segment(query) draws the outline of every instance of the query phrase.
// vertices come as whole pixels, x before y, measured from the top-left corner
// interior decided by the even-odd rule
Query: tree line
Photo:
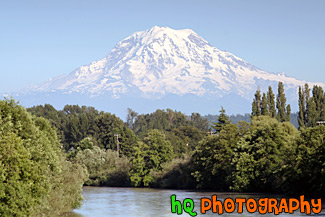
[[[278,82],[278,92],[276,96],[274,94],[271,86],[268,87],[268,89],[267,93],[263,93],[263,96],[261,96],[261,91],[258,89],[255,94],[254,97],[252,105],[252,111],[251,115],[254,116],[261,116],[259,115],[269,116],[272,118],[276,118],[277,120],[281,122],[290,121],[291,113],[291,108],[290,104],[286,105],[286,99],[284,91],[284,86],[282,82]]]
[[[192,113],[190,117],[180,112],[169,109],[165,110],[159,109],[152,113],[148,114],[138,114],[131,109],[128,109],[127,120],[125,123],[119,118],[112,114],[107,112],[99,111],[92,107],[73,105],[67,105],[61,110],[56,110],[52,105],[46,104],[32,107],[27,110],[34,115],[47,118],[58,131],[58,135],[69,160],[83,165],[87,170],[89,174],[89,178],[85,184],[89,185],[130,186],[150,186],[154,180],[152,172],[162,171],[162,164],[169,162],[175,158],[183,158],[188,155],[192,154],[200,140],[208,135],[209,127],[208,120],[204,119],[199,113]],[[117,141],[119,145],[119,153],[112,154],[118,150]],[[118,142],[116,135],[120,135]]]
[[[309,187],[297,188],[296,183],[308,183],[314,176],[319,180],[323,175],[312,170],[302,173],[303,160],[310,151],[319,152],[314,148],[321,145],[314,144],[309,147],[308,135],[310,130],[321,133],[323,126],[316,126],[317,121],[322,119],[324,102],[324,93],[321,87],[313,86],[312,96],[307,95],[308,85],[299,90],[299,105],[305,103],[297,114],[299,122],[303,113],[306,125],[299,125],[299,131],[289,122],[292,116],[290,104],[286,104],[283,82],[279,82],[276,94],[270,86],[267,92],[263,93],[258,89],[253,98],[250,122],[244,121],[238,121],[233,124],[222,107],[216,122],[211,125],[208,120],[197,113],[187,116],[180,112],[169,109],[165,110],[158,110],[149,114],[139,114],[129,108],[125,124],[117,117],[108,113],[98,111],[91,107],[67,106],[61,111],[57,111],[49,105],[34,107],[28,110],[37,115],[44,116],[46,110],[53,111],[59,115],[48,115],[54,117],[61,117],[55,121],[52,117],[52,122],[57,126],[71,160],[76,161],[88,152],[110,152],[116,149],[116,133],[120,134],[120,154],[116,155],[115,166],[106,167],[111,169],[105,173],[100,172],[92,174],[90,180],[85,183],[92,185],[104,185],[143,186],[177,188],[183,187],[190,188],[200,188],[222,190],[298,193],[297,189],[305,189],[308,195]],[[93,165],[88,164],[88,171],[96,171]],[[314,135],[320,140],[323,135]],[[305,177],[296,174],[310,174]],[[317,156],[323,159],[320,151]],[[78,133],[70,129],[83,131]],[[84,123],[90,123],[86,128]],[[310,148],[309,152],[302,150]],[[68,134],[79,135],[75,137]],[[311,128],[319,128],[319,131]]]
[[[325,121],[325,94],[323,89],[319,86],[314,86],[312,90],[312,92],[310,89],[308,85],[306,83],[304,87],[299,87],[299,93],[298,91],[299,97],[299,112],[298,119],[299,127],[313,127],[317,125],[317,122],[321,121]],[[312,93],[312,96],[310,96],[310,90]]]
[[[217,120],[211,125],[207,119],[197,113],[193,113],[189,116],[171,109],[159,110],[149,114],[140,114],[128,108],[126,123],[113,114],[97,110],[93,107],[73,105],[67,105],[61,110],[56,110],[53,106],[46,104],[24,109],[13,100],[0,100],[0,180],[0,215],[10,216],[59,214],[80,205],[82,199],[80,195],[82,185],[109,186],[141,186],[163,188],[195,188],[228,191],[285,193],[290,194],[325,195],[325,175],[324,171],[325,153],[325,126],[316,124],[324,118],[324,92],[321,87],[313,86],[311,97],[308,85],[299,88],[299,110],[298,114],[299,130],[290,123],[290,105],[286,104],[283,84],[280,81],[276,96],[270,86],[266,94],[257,89],[252,104],[251,122],[243,121],[232,122],[222,107]]]

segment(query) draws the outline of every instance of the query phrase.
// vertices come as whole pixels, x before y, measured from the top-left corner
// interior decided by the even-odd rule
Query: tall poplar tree
[[[286,120],[286,99],[284,91],[284,87],[282,82],[279,82],[278,87],[277,101],[276,106],[278,110],[277,117],[277,119],[281,122],[287,121]]]
[[[309,127],[313,125],[312,123],[314,120],[315,113],[316,111],[316,107],[313,101],[310,96],[311,89],[310,89],[308,84],[306,83],[304,87],[304,91],[305,101],[306,105],[304,106],[306,107],[305,112],[305,126]]]
[[[276,116],[275,101],[275,96],[274,94],[271,86],[269,86],[267,94],[267,100],[269,113],[270,117],[275,118]]]
[[[304,91],[306,106],[308,102],[310,97],[310,89],[308,84],[306,82],[304,89]],[[307,108],[306,111],[307,113]]]
[[[255,97],[252,104],[252,116],[260,116],[261,114],[261,93],[259,89],[258,89],[255,94]]]
[[[316,126],[317,114],[316,107],[316,103],[314,101],[313,97],[310,97],[307,104],[307,127],[312,127]]]
[[[308,118],[308,110],[310,109],[308,105],[309,100],[310,96],[310,90],[308,85],[307,83],[303,86],[305,87],[299,87],[299,99],[298,103],[299,105],[299,109],[298,120],[299,128],[305,127],[307,126]]]
[[[317,86],[315,85],[313,88],[312,92],[313,94],[313,98],[315,103],[317,115],[317,120],[321,120],[323,115],[323,104],[324,92],[322,88],[323,87]]]
[[[261,105],[261,114],[264,115],[269,115],[268,105],[267,100],[266,94],[264,92],[263,95]]]
[[[325,91],[323,91],[323,96],[321,105],[322,104],[321,108],[322,107],[321,117],[320,115],[320,117],[321,121],[325,121]]]
[[[289,103],[286,108],[286,118],[285,116],[286,120],[286,121],[290,122],[291,111],[291,107]]]
[[[306,115],[305,97],[304,90],[300,85],[299,88],[299,92],[298,90],[299,98],[298,103],[299,107],[298,120],[299,129],[306,126],[306,118],[305,113]]]

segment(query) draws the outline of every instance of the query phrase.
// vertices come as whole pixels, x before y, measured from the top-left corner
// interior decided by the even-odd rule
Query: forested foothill
[[[297,116],[298,129],[289,122],[292,117],[290,105],[286,104],[283,84],[279,82],[278,89],[275,94],[270,86],[266,93],[257,90],[252,103],[252,113],[244,118],[231,121],[225,110],[221,107],[217,120],[211,124],[211,116],[202,116],[196,112],[188,116],[172,109],[158,110],[149,114],[140,114],[128,108],[126,122],[113,114],[85,106],[67,105],[60,111],[48,104],[25,109],[12,100],[0,101],[0,216],[45,216],[49,213],[53,216],[79,206],[82,199],[80,195],[82,185],[105,186],[120,186],[199,189],[226,191],[302,194],[313,196],[323,196],[325,192],[325,124],[325,95],[322,87],[314,86],[311,90],[307,85],[299,88],[299,110]]]

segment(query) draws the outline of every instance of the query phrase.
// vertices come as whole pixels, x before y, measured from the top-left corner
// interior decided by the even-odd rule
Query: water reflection
[[[85,199],[83,206],[67,216],[70,217],[91,217],[113,216],[116,217],[149,217],[153,216],[158,217],[175,217],[179,215],[171,213],[170,197],[172,194],[176,194],[178,200],[182,200],[189,197],[195,201],[195,206],[194,211],[198,212],[198,216],[206,217],[219,216],[219,215],[210,211],[205,214],[199,214],[200,205],[199,202],[202,197],[206,197],[211,198],[211,195],[217,194],[219,201],[229,197],[234,198],[238,197],[245,198],[253,197],[258,198],[264,195],[226,193],[214,192],[198,192],[179,190],[164,190],[141,188],[117,188],[95,187],[84,187],[83,191],[83,195]],[[261,216],[258,212],[251,214],[245,211],[243,214],[233,213],[225,213],[221,216],[225,217],[229,216],[234,217]],[[304,216],[297,211],[293,214],[280,214],[281,217]],[[264,217],[274,217],[274,214],[265,214]],[[182,216],[191,216],[184,212]]]

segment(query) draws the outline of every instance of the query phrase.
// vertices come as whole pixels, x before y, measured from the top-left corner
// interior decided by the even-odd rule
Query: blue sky
[[[102,58],[120,41],[134,32],[148,29],[155,25],[166,26],[176,29],[191,28],[217,48],[228,51],[267,71],[276,72],[284,72],[288,75],[300,79],[325,83],[325,71],[324,67],[325,59],[325,0],[274,0],[270,1],[262,0],[204,0],[196,1],[188,0],[138,1],[80,0],[32,1],[0,0],[0,92],[14,91],[22,88],[27,85],[39,83],[61,74],[70,72],[80,66]]]

